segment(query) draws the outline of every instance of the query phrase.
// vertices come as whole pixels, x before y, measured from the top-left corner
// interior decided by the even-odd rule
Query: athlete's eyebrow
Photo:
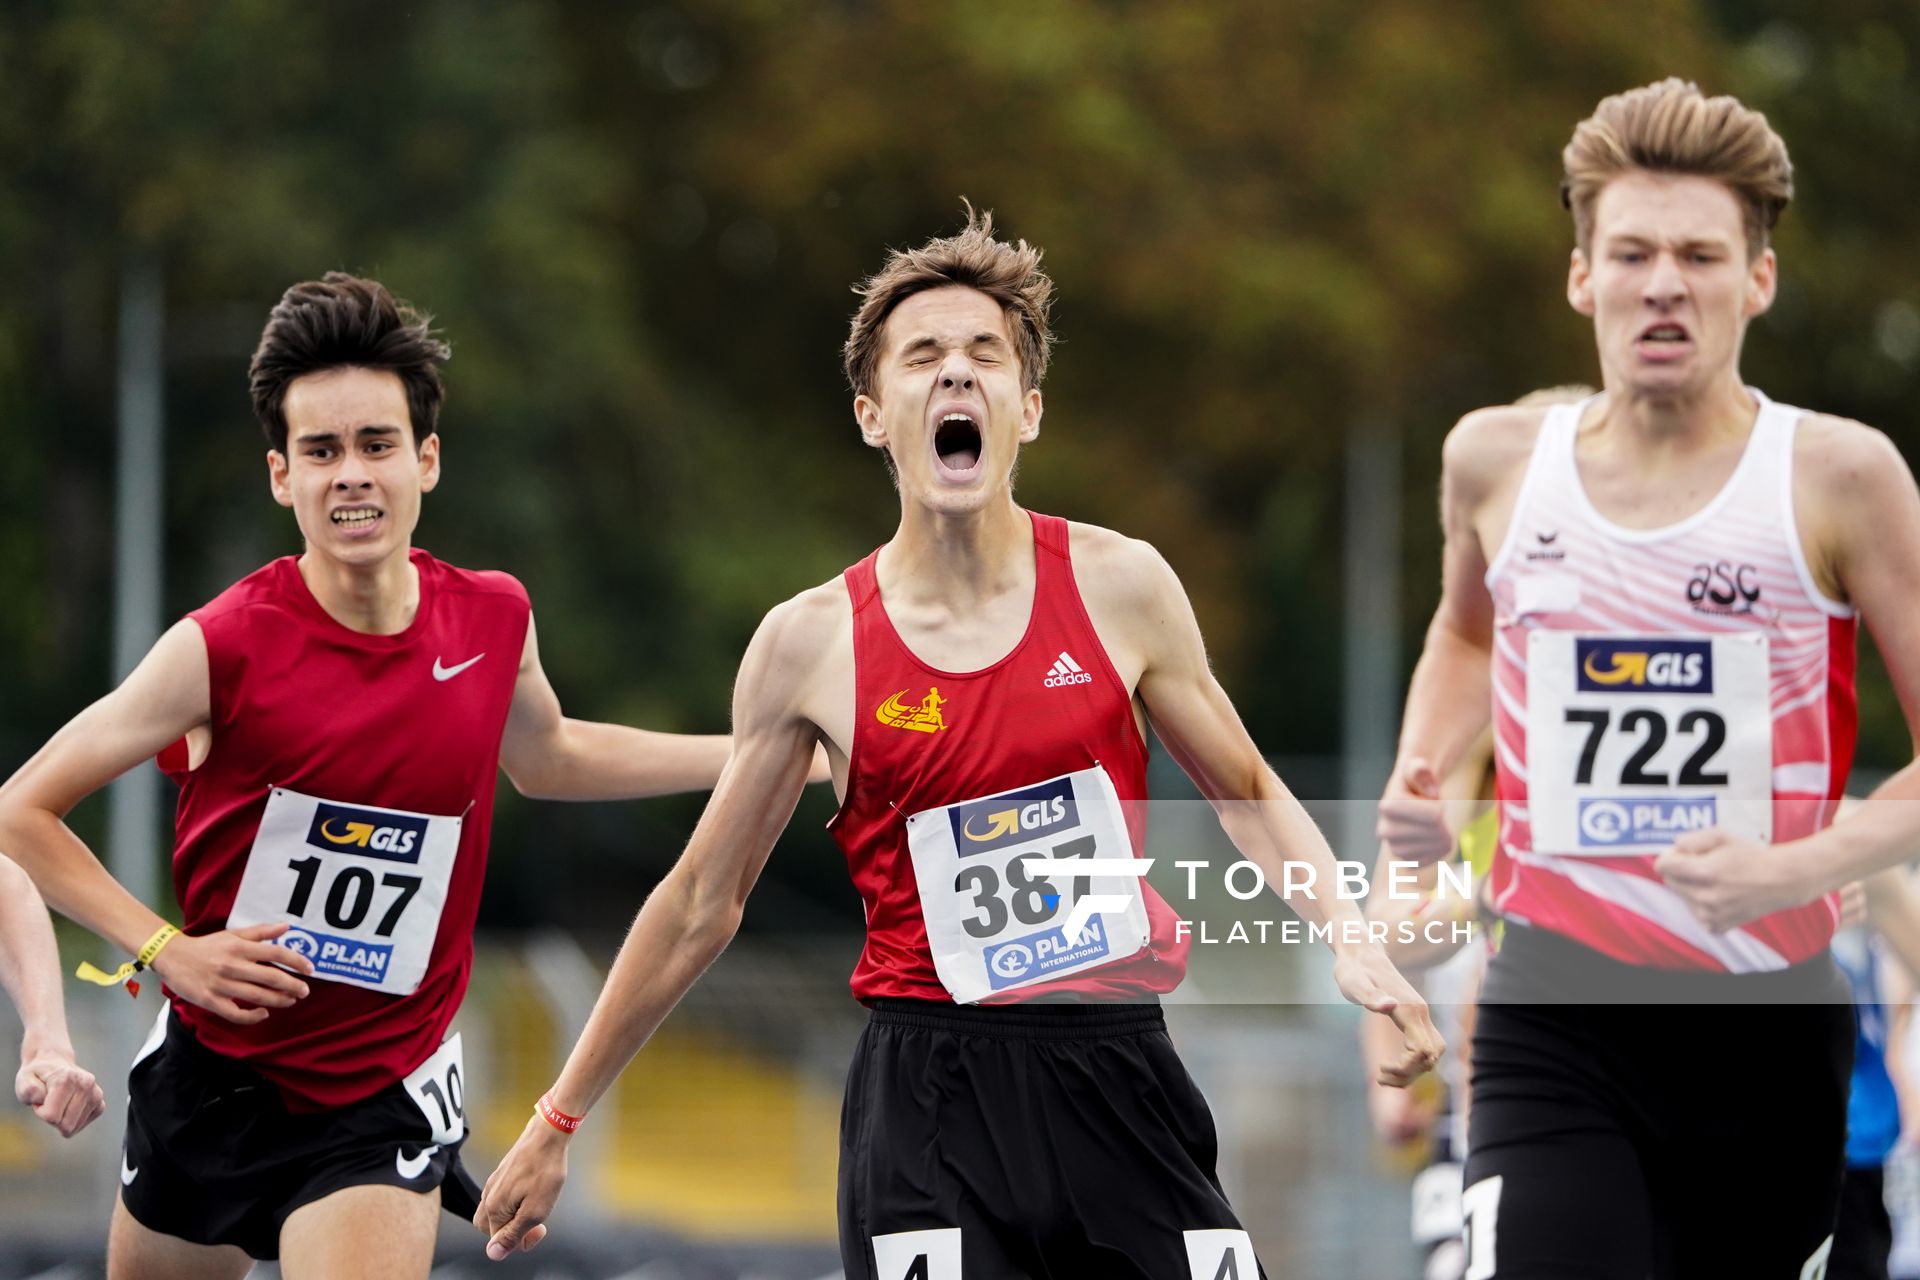
[[[296,437],[294,443],[304,446],[327,444],[338,445],[342,439],[341,433],[336,431],[302,433]],[[355,429],[354,435],[358,438],[394,436],[400,434],[400,430],[397,426],[385,424],[367,424]]]
[[[923,335],[905,344],[900,353],[900,358],[905,359],[923,350],[940,348],[941,342],[931,335]],[[1004,348],[1008,346],[1006,340],[999,335],[989,332],[979,332],[969,341],[969,346],[989,345]]]

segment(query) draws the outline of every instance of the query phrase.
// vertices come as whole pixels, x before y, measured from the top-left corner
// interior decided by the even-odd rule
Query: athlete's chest
[[[319,794],[390,803],[461,808],[477,777],[491,775],[521,656],[511,620],[489,616],[488,612],[446,608],[405,645],[368,648],[339,637],[298,630],[253,648],[238,669],[237,688],[225,691],[225,723],[215,726],[215,753],[237,754],[270,785],[307,786]]]

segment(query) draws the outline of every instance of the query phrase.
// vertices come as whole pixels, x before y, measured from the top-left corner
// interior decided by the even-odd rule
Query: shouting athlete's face
[[[1043,407],[1039,390],[1022,388],[1022,372],[1002,307],[986,294],[965,286],[945,286],[916,293],[898,305],[888,318],[872,391],[855,399],[855,413],[866,443],[889,451],[903,497],[939,512],[961,514],[983,508],[991,497],[1008,492],[1019,445],[1036,439]]]
[[[1574,250],[1567,293],[1574,309],[1594,319],[1600,358],[1609,386],[1637,396],[1692,398],[1722,380],[1736,379],[1740,348],[1748,321],[1772,305],[1776,280],[1775,258],[1770,248],[1750,257],[1739,200],[1726,185],[1705,177],[1633,171],[1611,180],[1595,203],[1590,250]]]
[[[373,566],[406,553],[419,515],[422,494],[435,486],[439,477],[438,436],[432,434],[415,446],[405,388],[399,376],[391,371],[346,366],[300,376],[288,385],[283,403],[288,430],[288,453],[268,452],[272,494],[281,505],[290,507],[310,550],[350,566]]]

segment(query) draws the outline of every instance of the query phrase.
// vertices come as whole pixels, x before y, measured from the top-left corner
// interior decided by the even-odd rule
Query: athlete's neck
[[[420,595],[419,575],[406,550],[367,566],[348,565],[315,553],[310,547],[296,563],[310,593],[329,616],[352,631],[374,635],[395,635],[405,630],[412,622],[418,610]]]
[[[1746,439],[1759,406],[1731,368],[1726,375],[1703,390],[1689,394],[1643,393],[1609,379],[1605,396],[1587,414],[1581,433],[1591,441],[1602,440],[1652,461],[1671,456],[1693,454],[1732,441]]]
[[[1010,493],[979,511],[957,514],[937,512],[909,503],[904,505],[900,528],[882,551],[877,566],[883,589],[889,594],[939,598],[959,608],[1023,586],[1033,574],[1033,536],[1030,516],[1014,503]]]

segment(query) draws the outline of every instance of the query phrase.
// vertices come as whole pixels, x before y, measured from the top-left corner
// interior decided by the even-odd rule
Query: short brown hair
[[[1594,211],[1600,192],[1611,179],[1634,170],[1703,176],[1724,183],[1740,201],[1750,257],[1766,249],[1770,233],[1793,196],[1792,169],[1785,144],[1763,115],[1730,96],[1706,97],[1695,83],[1672,77],[1603,99],[1590,117],[1580,123],[1563,152],[1562,202],[1573,214],[1578,246],[1590,250]]]
[[[852,290],[864,300],[854,315],[843,351],[843,367],[855,394],[871,394],[881,354],[882,336],[887,319],[897,306],[918,292],[949,285],[970,286],[1001,304],[1021,367],[1024,390],[1038,387],[1044,377],[1053,341],[1049,321],[1053,282],[1041,268],[1042,251],[1022,239],[1012,244],[995,238],[991,211],[976,211],[968,201],[966,227],[950,237],[932,239],[918,249],[890,251],[881,269]]]
[[[431,330],[431,317],[398,300],[378,281],[330,271],[319,281],[301,282],[288,289],[271,312],[250,365],[249,382],[254,410],[272,447],[284,453],[289,439],[283,404],[288,384],[304,375],[339,366],[390,370],[401,378],[407,397],[415,446],[435,431],[445,392],[439,367],[450,358],[450,346]]]

